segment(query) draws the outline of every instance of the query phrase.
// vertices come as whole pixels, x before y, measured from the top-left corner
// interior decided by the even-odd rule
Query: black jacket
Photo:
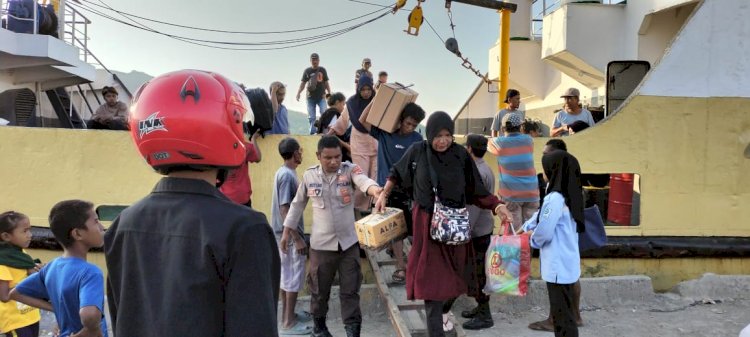
[[[105,234],[105,251],[108,270],[108,300],[115,335],[120,337],[195,336],[277,336],[277,306],[280,272],[278,247],[265,215],[230,201],[213,186],[202,180],[174,178],[163,178],[148,196],[124,210]]]

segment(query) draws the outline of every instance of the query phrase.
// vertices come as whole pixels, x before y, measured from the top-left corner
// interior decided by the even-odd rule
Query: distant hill
[[[305,113],[291,110],[288,110],[288,117],[290,128],[290,133],[294,135],[309,135],[309,127],[308,116],[306,112]]]
[[[136,90],[144,83],[152,79],[154,77],[149,74],[137,71],[131,71],[128,73],[117,71],[111,71],[116,74],[131,93],[135,94]]]

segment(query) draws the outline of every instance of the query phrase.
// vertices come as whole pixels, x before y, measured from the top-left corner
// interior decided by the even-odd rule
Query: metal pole
[[[38,5],[37,1],[34,1],[33,6],[33,34],[38,34]]]
[[[56,8],[57,13],[58,17],[58,35],[64,42],[65,38],[65,11],[66,1],[64,0],[60,0],[58,3],[58,8]]]
[[[500,10],[501,17],[500,44],[500,54],[499,81],[500,81],[498,93],[498,110],[504,109],[504,95],[508,89],[509,71],[509,54],[510,32],[510,17],[511,11],[507,10]]]

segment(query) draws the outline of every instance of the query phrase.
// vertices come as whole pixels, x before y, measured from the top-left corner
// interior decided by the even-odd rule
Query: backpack
[[[311,73],[310,73],[307,84],[307,89],[310,93],[314,93],[316,91],[318,84],[323,82],[323,73],[318,69]]]
[[[247,133],[252,134],[257,130],[266,131],[272,129],[273,117],[273,110],[271,101],[265,90],[261,88],[257,88],[253,89],[247,89],[245,92],[250,103],[252,112],[247,112],[254,114],[254,125],[248,125],[249,129]]]

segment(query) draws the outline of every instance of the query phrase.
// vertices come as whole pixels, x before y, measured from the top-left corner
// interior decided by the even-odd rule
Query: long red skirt
[[[421,299],[426,300],[443,301],[455,298],[467,292],[467,287],[465,271],[470,244],[458,245],[447,245],[436,242],[430,238],[429,229],[431,222],[432,214],[414,202],[412,214],[413,220],[413,240],[407,264],[406,279],[407,296],[409,300]]]

